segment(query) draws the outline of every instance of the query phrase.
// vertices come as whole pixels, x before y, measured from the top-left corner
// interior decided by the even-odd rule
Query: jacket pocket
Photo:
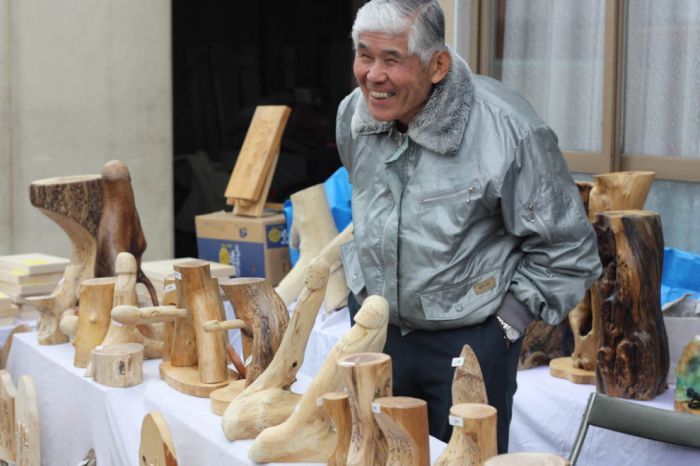
[[[439,321],[460,319],[473,313],[487,303],[493,300],[503,292],[502,278],[500,272],[500,267],[471,277],[461,283],[443,288],[439,290],[424,293],[420,295],[421,303],[426,320]]]
[[[365,287],[365,280],[360,265],[355,240],[351,240],[341,246],[341,256],[346,278],[346,283],[349,289],[358,297]]]
[[[430,206],[436,204],[454,202],[463,200],[469,203],[476,201],[481,198],[481,193],[478,184],[469,184],[471,185],[458,187],[450,189],[442,190],[424,194],[420,200],[420,204],[423,206]]]

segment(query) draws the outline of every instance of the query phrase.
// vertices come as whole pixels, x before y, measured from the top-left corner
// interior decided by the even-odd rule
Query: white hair
[[[424,64],[428,63],[435,52],[446,48],[444,37],[445,35],[444,14],[437,0],[372,0],[359,9],[352,30],[352,38],[355,49],[357,49],[360,34],[368,32],[377,32],[392,35],[399,35],[408,31],[408,52],[412,55],[417,55]]]

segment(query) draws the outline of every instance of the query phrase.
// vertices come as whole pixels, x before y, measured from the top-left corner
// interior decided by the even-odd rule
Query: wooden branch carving
[[[379,296],[369,296],[364,302],[355,319],[355,324],[334,346],[288,419],[280,424],[266,429],[258,435],[248,453],[250,458],[256,462],[323,462],[330,456],[336,445],[336,436],[332,430],[331,420],[323,408],[322,397],[325,393],[342,389],[344,385],[343,374],[337,363],[341,358],[358,353],[381,351],[385,346],[389,307],[387,301]]]
[[[328,279],[329,265],[323,258],[316,258],[309,265],[304,278],[305,285],[300,294],[295,311],[290,321],[277,352],[265,371],[237,397],[229,405],[223,415],[222,426],[226,438],[232,441],[238,439],[253,438],[268,427],[280,424],[290,415],[300,396],[291,392],[290,388],[296,379],[296,374],[303,362],[306,345],[323,298]]]
[[[163,351],[162,358],[163,362],[170,362],[173,348],[176,324],[178,320],[163,322]],[[163,284],[164,286],[162,304],[166,306],[173,306],[179,309],[179,303],[176,288],[176,283],[174,275],[166,277]],[[189,319],[189,314],[187,316],[179,320]]]
[[[430,459],[427,404],[424,400],[408,397],[387,397],[376,399],[372,406],[375,419],[388,443],[388,456],[386,466],[430,466]]]
[[[571,355],[574,349],[574,339],[568,319],[565,319],[557,325],[549,325],[542,321],[536,321],[530,324],[527,329],[523,338],[523,342],[519,360],[518,370],[531,368],[549,364],[553,359]]]
[[[447,447],[443,453],[437,460],[434,466],[479,466],[487,459],[496,455],[497,451],[496,409],[489,405],[467,403],[465,404],[453,405],[450,409],[450,423],[453,427],[453,431]]]
[[[90,362],[92,350],[103,342],[109,328],[111,320],[111,312],[113,305],[116,279],[112,277],[88,279],[81,283],[80,307],[77,324],[77,329],[73,344],[75,346],[74,367],[86,368]]]
[[[141,428],[139,454],[139,462],[140,466],[178,466],[174,445],[170,431],[164,419],[160,413],[156,412],[150,412],[144,417]]]
[[[6,367],[9,356],[11,349],[14,335],[20,333],[24,333],[32,331],[31,327],[25,323],[20,323],[13,328],[8,335],[2,348],[0,352],[0,369],[4,369]]]
[[[388,453],[388,447],[386,439],[376,422],[372,413],[372,403],[375,398],[392,396],[392,376],[391,359],[388,355],[381,353],[360,353],[355,355],[344,357],[337,362],[344,377],[352,414],[352,435],[347,458],[347,466],[356,466],[385,464]]]
[[[665,390],[669,363],[668,342],[660,306],[660,292],[663,251],[663,234],[659,215],[653,212],[629,210],[599,213],[594,224],[604,273],[600,282],[602,335],[596,368],[596,383],[598,391],[611,396],[644,400],[650,400]]]
[[[488,402],[483,377],[478,359],[469,345],[464,345],[460,355],[461,364],[456,367],[453,378],[452,389],[452,404],[473,403],[487,404]]]

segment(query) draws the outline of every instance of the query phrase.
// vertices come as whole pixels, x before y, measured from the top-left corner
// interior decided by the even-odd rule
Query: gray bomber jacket
[[[355,240],[343,246],[343,260],[349,289],[359,297],[374,293],[385,297],[390,305],[390,321],[405,333],[414,329],[446,329],[480,323],[495,312],[521,331],[528,322],[538,317],[551,325],[562,320],[601,272],[595,236],[554,135],[522,97],[495,80],[472,74],[462,59],[452,52],[452,66],[446,78],[434,87],[431,97],[404,134],[397,131],[393,122],[380,122],[371,117],[358,87],[340,103],[337,115],[336,138],[341,160],[347,169],[352,186],[352,212]]]

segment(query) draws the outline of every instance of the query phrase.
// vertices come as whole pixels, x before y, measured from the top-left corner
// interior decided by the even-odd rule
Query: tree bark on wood
[[[109,328],[111,320],[111,312],[113,305],[116,279],[112,277],[86,279],[80,286],[81,291],[77,330],[73,344],[75,348],[74,367],[85,368],[89,365],[92,350],[103,342]]]
[[[329,271],[329,264],[323,258],[315,258],[308,266],[304,280],[304,286],[298,298],[296,308],[277,352],[265,371],[248,387],[230,403],[223,414],[222,427],[226,438],[231,441],[239,439],[255,438],[258,434],[268,427],[280,424],[289,417],[300,396],[291,392],[290,388],[296,379],[296,374],[303,362],[306,346],[325,292]]]
[[[489,405],[465,403],[465,404],[453,405],[450,409],[450,423],[453,427],[453,431],[447,447],[443,453],[437,460],[434,466],[474,466],[481,465],[486,460],[496,455],[497,451],[496,409]]]
[[[557,325],[549,325],[542,321],[535,321],[528,326],[525,333],[521,350],[518,369],[521,370],[528,369],[549,364],[553,359],[571,355],[574,350],[574,339],[568,319],[566,319]]]
[[[352,432],[351,441],[348,452],[347,466],[385,465],[388,454],[388,447],[386,438],[377,424],[372,413],[372,403],[376,398],[392,396],[392,376],[391,359],[388,355],[381,353],[361,353],[344,357],[337,362],[343,374],[348,394],[352,417]]]
[[[332,420],[336,436],[336,443],[335,448],[326,461],[328,466],[345,466],[352,434],[352,417],[349,402],[349,396],[344,392],[339,391],[327,393],[323,397],[323,404],[326,411]]]
[[[478,359],[469,345],[464,345],[460,355],[461,363],[456,367],[453,378],[452,387],[452,405],[466,403],[477,403],[486,404],[488,403],[486,391],[482,373]]]
[[[60,332],[59,323],[63,312],[77,304],[80,282],[93,277],[97,247],[97,234],[102,208],[102,194],[99,174],[51,178],[36,181],[30,184],[30,202],[61,227],[70,239],[72,249],[70,262],[66,267],[63,278],[55,290],[48,296],[28,298],[26,300],[40,311],[41,315],[38,327],[38,340],[40,344],[58,344],[67,342],[69,338]]]
[[[116,387],[130,387],[141,383],[143,379],[143,357],[144,349],[143,345],[136,343],[125,343],[121,344],[115,344],[104,347],[99,346],[92,351],[92,375],[95,382],[105,386]]]
[[[379,296],[371,296],[366,299],[355,317],[355,324],[333,347],[288,419],[280,424],[266,429],[258,435],[249,451],[249,458],[256,462],[323,462],[330,456],[336,444],[336,436],[332,429],[331,421],[322,405],[322,396],[326,393],[342,389],[344,385],[343,374],[337,363],[343,357],[357,353],[382,351],[385,345],[389,311],[388,301]]]
[[[409,397],[387,397],[376,399],[372,406],[375,419],[382,431],[387,441],[388,449],[387,466],[430,466],[430,458],[427,403],[423,400]]]
[[[601,346],[598,352],[596,371],[597,390],[602,393],[617,397],[648,400],[663,392],[667,386],[666,381],[669,364],[668,342],[660,306],[660,289],[663,254],[663,234],[659,215],[653,212],[628,210],[599,213],[594,224],[604,271],[599,287],[601,298],[600,316],[602,324]]]

